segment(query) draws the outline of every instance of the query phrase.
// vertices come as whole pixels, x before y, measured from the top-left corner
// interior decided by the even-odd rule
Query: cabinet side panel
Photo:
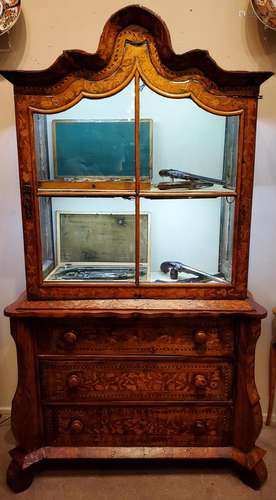
[[[255,352],[256,344],[260,334],[261,328],[261,321],[256,319],[243,319],[240,324],[238,344],[237,361],[236,400],[235,405],[234,428],[234,446],[244,452],[249,452],[255,446],[255,442],[259,435],[262,427],[262,415],[259,397],[255,382]]]
[[[18,372],[18,383],[15,395],[12,404],[12,430],[19,446],[27,452],[40,446],[42,442],[41,422],[38,389],[35,354],[35,348],[31,330],[31,321],[27,320],[21,320],[11,319],[11,332],[15,342],[17,350]]]

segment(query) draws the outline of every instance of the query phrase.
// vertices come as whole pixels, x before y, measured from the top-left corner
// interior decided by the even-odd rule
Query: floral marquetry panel
[[[66,406],[46,407],[44,411],[46,426],[47,444],[57,446],[73,446],[77,445],[94,446],[187,446],[191,445],[200,446],[226,446],[230,443],[231,429],[231,408],[225,407],[195,407],[169,406],[163,407],[158,406],[98,407],[74,408]]]
[[[72,401],[137,400],[229,400],[232,396],[231,392],[233,375],[233,369],[230,363],[219,361],[201,361],[195,362],[173,361],[143,361],[117,360],[103,361],[95,359],[88,361],[42,361],[40,365],[42,392],[42,399],[50,401]]]
[[[143,319],[134,318],[121,320],[113,317],[110,321],[103,323],[101,319],[85,320],[78,320],[74,319],[49,321],[45,324],[40,321],[33,323],[33,331],[37,338],[39,354],[88,354],[93,355],[106,354],[115,354],[119,355],[126,354],[153,354],[193,356],[211,355],[216,356],[231,356],[234,350],[235,324],[232,318],[206,319],[191,319],[185,318],[172,320],[167,318]],[[67,342],[71,332],[73,341]]]

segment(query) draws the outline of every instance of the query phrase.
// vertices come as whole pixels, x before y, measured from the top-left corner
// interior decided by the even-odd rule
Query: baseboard
[[[10,416],[11,414],[11,407],[0,407],[0,416],[1,414],[3,419],[3,417],[5,418]]]
[[[276,422],[276,414],[274,413],[273,412],[271,419],[271,424],[275,424]],[[265,424],[267,416],[267,413],[263,413],[263,420],[264,424]]]

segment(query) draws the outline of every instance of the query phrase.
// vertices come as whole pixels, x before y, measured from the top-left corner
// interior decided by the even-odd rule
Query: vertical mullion
[[[135,283],[138,287],[140,278],[140,103],[139,80],[139,73],[136,69],[135,78]]]

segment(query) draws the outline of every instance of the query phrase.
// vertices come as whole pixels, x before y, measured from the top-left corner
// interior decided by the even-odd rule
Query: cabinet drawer
[[[234,347],[234,320],[230,318],[211,319],[207,318],[177,319],[162,318],[154,319],[145,319],[133,318],[129,319],[105,318],[104,319],[78,320],[52,320],[34,322],[34,332],[37,337],[39,354],[64,354],[68,353],[85,354],[141,354],[150,355],[154,354],[193,355],[232,355]]]
[[[115,401],[141,400],[172,401],[176,400],[189,401],[197,400],[222,401],[230,400],[232,396],[232,366],[230,362],[213,360],[199,360],[195,362],[179,360],[126,360],[116,359],[102,360],[96,359],[84,361],[54,361],[44,360],[40,362],[40,374],[42,398],[49,401],[100,401],[104,400]]]
[[[46,444],[58,446],[228,446],[231,441],[231,407],[189,407],[169,405],[165,407],[157,406],[102,406],[72,407],[60,406],[46,407],[44,411],[46,438]]]

